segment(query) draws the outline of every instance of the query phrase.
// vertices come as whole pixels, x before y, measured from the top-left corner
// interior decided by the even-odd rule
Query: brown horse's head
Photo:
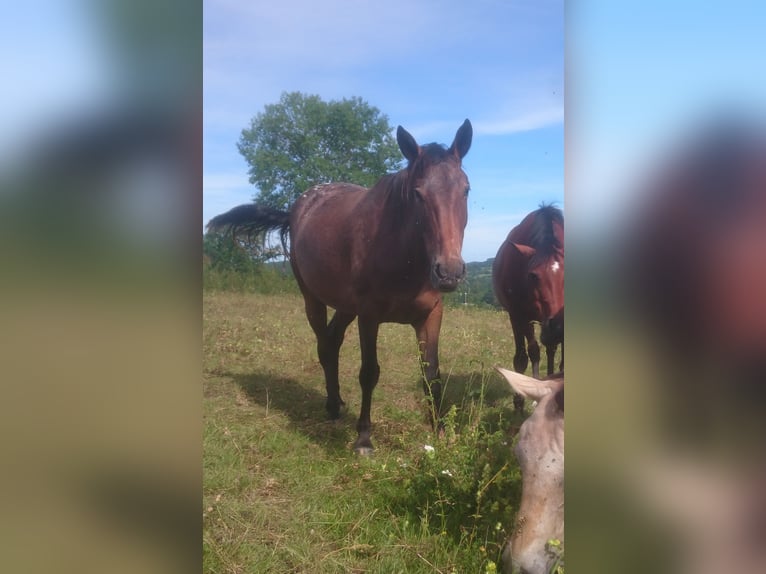
[[[461,166],[461,161],[468,151],[472,140],[472,125],[467,118],[458,131],[449,150],[437,144],[418,145],[414,138],[399,125],[397,132],[397,142],[408,163],[405,195],[412,198],[414,224],[423,238],[430,269],[431,282],[435,288],[445,292],[454,291],[465,274],[465,265],[461,255],[464,230],[467,223],[467,200],[469,189],[468,179]]]
[[[555,333],[560,330],[563,335],[564,281],[564,253],[556,249],[547,254],[542,254],[532,247],[517,243],[512,243],[513,248],[518,251],[521,256],[527,259],[527,289],[531,303],[534,307],[535,315],[540,318],[543,338],[555,338]]]

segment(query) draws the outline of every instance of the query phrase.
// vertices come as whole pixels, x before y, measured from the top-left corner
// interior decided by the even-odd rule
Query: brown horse
[[[449,149],[435,143],[419,146],[414,138],[399,125],[396,142],[409,164],[404,170],[383,177],[370,189],[346,183],[332,183],[315,186],[303,193],[288,211],[270,209],[254,204],[240,206],[212,219],[208,225],[209,229],[229,228],[257,233],[279,228],[284,238],[289,232],[291,266],[304,298],[307,317],[317,339],[318,356],[325,375],[327,394],[326,408],[331,418],[338,418],[343,404],[340,394],[338,376],[339,352],[347,326],[357,317],[362,359],[359,380],[362,390],[362,402],[354,450],[362,455],[372,452],[370,411],[373,390],[378,381],[377,340],[379,325],[385,322],[411,324],[415,330],[425,367],[424,391],[432,397],[434,413],[438,414],[441,402],[441,387],[439,381],[438,344],[443,309],[441,292],[454,291],[466,272],[461,252],[467,213],[468,180],[460,165],[472,142],[472,125],[465,119]],[[327,323],[327,306],[336,309],[332,319]]]
[[[531,357],[533,376],[539,378],[540,349],[536,337],[533,322],[542,323],[541,339],[546,348],[548,375],[554,372],[554,357],[557,346],[562,344],[562,359],[560,368],[563,368],[564,253],[564,221],[562,212],[554,206],[544,205],[525,217],[520,224],[512,229],[499,249],[493,264],[493,287],[496,297],[509,316],[516,347],[513,363],[515,371],[524,373]],[[521,399],[514,397],[514,403],[519,407]]]

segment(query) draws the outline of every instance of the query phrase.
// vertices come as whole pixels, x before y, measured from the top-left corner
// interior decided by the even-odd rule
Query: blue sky
[[[402,125],[421,143],[435,141],[449,145],[462,121],[468,117],[474,125],[474,143],[463,164],[472,186],[463,254],[467,262],[492,258],[510,229],[541,202],[556,202],[564,208],[563,126],[564,112],[564,18],[562,1],[509,2],[500,0],[392,1],[384,3],[362,0],[253,2],[249,0],[207,0],[204,9],[204,145],[203,217],[205,221],[233,206],[251,201],[256,190],[248,181],[247,165],[235,147],[241,131],[266,104],[277,102],[283,90],[317,94],[325,100],[359,96],[388,116],[391,126]]]
[[[235,147],[241,131],[266,104],[276,102],[283,91],[297,90],[332,99],[359,95],[388,115],[391,125],[404,125],[421,143],[433,141],[449,144],[462,120],[470,117],[476,131],[473,146],[464,163],[473,187],[463,256],[470,261],[492,257],[508,230],[542,201],[564,202],[564,2],[486,0],[458,1],[376,2],[357,0],[254,2],[250,0],[204,0],[204,221],[237,204],[250,201],[256,191],[247,180],[247,166]],[[673,141],[722,109],[766,118],[766,76],[763,72],[766,49],[766,2],[751,0],[704,2],[615,2],[589,0],[569,4],[566,9],[567,125],[567,235],[624,207],[631,185]],[[89,0],[31,0],[9,4],[0,25],[0,74],[6,79],[0,99],[0,168],[14,164],[33,138],[63,119],[115,104],[115,62]]]
[[[667,159],[667,155],[721,115],[732,115],[766,126],[766,1],[748,0],[702,2],[687,0],[669,2],[635,1],[613,2],[605,0],[578,2],[567,10],[568,137],[567,222],[568,247],[573,236],[592,232],[594,228],[616,233],[623,215],[629,215],[635,191]]]

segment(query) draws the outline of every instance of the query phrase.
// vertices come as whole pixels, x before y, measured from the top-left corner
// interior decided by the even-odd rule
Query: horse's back
[[[340,240],[339,235],[343,235],[343,229],[351,226],[355,209],[369,190],[359,185],[344,183],[328,183],[315,186],[309,189],[301,195],[294,205],[291,211],[291,239],[295,244],[303,246],[320,243],[324,246],[331,242]]]
[[[330,212],[339,208],[342,209],[352,207],[368,189],[359,185],[348,183],[325,183],[311,187],[302,194],[295,203],[292,209],[293,218],[293,224],[300,226],[304,219],[317,213]]]
[[[307,288],[326,304],[337,308],[351,297],[348,284],[352,264],[352,251],[360,220],[358,208],[369,192],[367,188],[357,185],[345,183],[329,183],[314,186],[301,195],[291,210],[291,261],[294,272],[302,288]]]

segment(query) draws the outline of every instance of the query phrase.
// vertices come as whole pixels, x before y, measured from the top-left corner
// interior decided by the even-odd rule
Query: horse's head
[[[546,256],[538,254],[537,250],[529,246],[513,242],[512,247],[517,250],[521,256],[527,259],[527,290],[535,310],[536,314],[540,318],[542,326],[542,338],[555,339],[557,331],[561,331],[563,340],[564,279],[564,257],[562,252],[555,250]]]
[[[505,572],[520,572],[532,574],[545,574],[553,571],[559,557],[549,544],[550,540],[564,541],[564,449],[565,445],[564,428],[564,379],[562,373],[540,380],[506,369],[495,367],[515,392],[526,398],[537,401],[536,407],[519,429],[514,452],[519,463],[522,479],[522,494],[516,520],[516,527],[502,554]]]
[[[445,292],[454,291],[465,274],[465,265],[461,255],[464,230],[467,223],[467,200],[469,189],[468,179],[461,166],[462,159],[469,150],[472,139],[472,126],[467,118],[457,132],[454,140],[449,150],[438,144],[418,145],[414,138],[399,125],[397,132],[397,140],[402,153],[409,162],[406,194],[411,200],[415,225],[423,236],[426,253],[430,263],[430,277],[434,287]]]

